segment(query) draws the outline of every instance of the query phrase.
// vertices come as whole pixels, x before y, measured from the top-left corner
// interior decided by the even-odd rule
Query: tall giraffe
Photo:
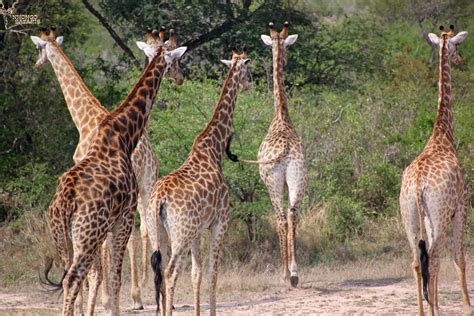
[[[82,80],[70,61],[60,47],[63,41],[63,37],[57,37],[54,27],[47,35],[47,29],[43,28],[40,33],[39,39],[48,42],[45,46],[38,45],[38,37],[32,36],[32,40],[37,46],[40,56],[35,67],[43,66],[49,60],[61,86],[68,108],[80,135],[79,141],[73,159],[76,164],[84,157],[86,152],[97,132],[99,124],[105,117],[109,113],[92,94]],[[142,276],[141,280],[142,286],[147,278],[147,242],[148,238],[145,214],[146,205],[152,186],[156,181],[158,174],[158,163],[155,155],[152,150],[149,138],[148,126],[146,126],[139,142],[132,156],[132,163],[139,189],[138,202],[137,208],[139,212],[141,220],[140,228],[142,244]],[[135,250],[135,240],[133,231],[127,247],[129,251],[131,268],[131,291],[134,309],[143,309],[138,278]],[[159,32],[152,30],[147,30],[147,42],[151,43],[147,53],[150,57],[164,35],[163,27]],[[183,83],[183,76],[177,58],[164,75],[172,78],[175,83],[179,85]],[[102,297],[105,307],[109,307],[108,275],[104,273],[102,287]],[[102,270],[108,271],[108,254],[107,243],[104,243],[102,251]],[[170,30],[170,38],[164,48],[169,51],[177,47],[174,31]],[[97,281],[89,280],[93,285],[90,294],[89,304],[95,304],[95,297]],[[82,310],[82,299],[77,305],[80,311]],[[93,275],[99,277],[94,270]]]
[[[121,266],[126,245],[133,227],[135,211],[137,204],[137,193],[138,187],[132,165],[132,154],[136,147],[146,126],[152,105],[162,77],[175,58],[179,59],[187,48],[182,47],[169,52],[163,51],[160,47],[151,63],[145,69],[142,75],[122,104],[104,118],[98,128],[97,134],[83,159],[60,177],[57,190],[48,210],[50,228],[55,244],[67,272],[63,279],[64,300],[63,314],[70,315],[74,312],[74,302],[84,279],[93,262],[98,256],[99,249],[106,238],[108,232],[112,232],[112,258],[110,274],[112,288],[111,313],[119,315],[119,294],[121,282]],[[50,41],[36,38],[36,44],[45,48]]]
[[[185,256],[191,246],[192,262],[192,279],[194,294],[195,315],[200,315],[200,285],[202,277],[200,251],[200,241],[202,232],[206,229],[211,230],[208,277],[211,315],[216,315],[216,302],[215,293],[221,244],[228,227],[229,217],[228,213],[229,203],[228,188],[224,180],[221,163],[232,125],[232,119],[239,85],[246,90],[250,88],[250,75],[246,48],[240,56],[234,49],[231,61],[222,61],[230,68],[212,117],[206,127],[195,139],[189,156],[180,168],[159,180],[154,187],[147,209],[147,222],[153,253],[151,260],[155,276],[155,283],[157,310],[160,311],[160,290],[162,286],[166,289],[162,303],[162,308],[166,315],[171,315],[174,291],[178,274],[182,267]],[[164,272],[165,281],[162,285],[161,261],[167,263],[167,249],[168,239],[171,243],[171,256]]]
[[[404,170],[402,180],[400,195],[400,207],[401,215],[413,256],[412,266],[417,285],[418,314],[423,315],[422,289],[423,285],[423,295],[429,304],[429,313],[433,315],[439,312],[438,299],[438,275],[440,264],[440,253],[444,245],[445,235],[448,225],[452,220],[454,262],[459,275],[465,313],[469,314],[470,304],[466,282],[463,243],[463,231],[467,216],[468,200],[468,190],[463,171],[457,158],[453,130],[453,106],[451,96],[451,62],[458,64],[463,62],[458,53],[458,45],[464,41],[467,36],[467,32],[462,32],[455,34],[453,25],[447,33],[441,25],[441,33],[440,38],[434,34],[429,34],[429,38],[432,43],[439,46],[439,77],[438,110],[432,134],[420,155]]]
[[[295,238],[298,212],[301,206],[307,182],[307,170],[303,146],[292,124],[288,111],[283,74],[283,69],[287,63],[286,51],[288,47],[295,43],[298,35],[288,35],[289,22],[285,22],[281,32],[275,31],[274,23],[269,23],[270,35],[260,35],[264,44],[272,47],[273,67],[274,102],[275,112],[268,132],[259,149],[257,161],[251,160],[240,160],[229,152],[229,158],[236,161],[259,164],[260,177],[267,187],[273,207],[277,213],[277,232],[280,248],[280,265],[281,275],[284,280],[290,279],[291,286],[296,287],[299,280],[295,249]],[[285,184],[288,190],[288,214],[283,210],[284,190]]]

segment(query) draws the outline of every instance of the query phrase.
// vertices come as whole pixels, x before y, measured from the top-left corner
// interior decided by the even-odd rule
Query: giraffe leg
[[[109,279],[110,263],[110,259],[111,237],[108,233],[106,239],[101,246],[101,252],[100,257],[101,255],[102,273],[102,283],[101,287],[102,291],[102,304],[106,311],[110,311],[111,306],[110,297],[110,286]]]
[[[220,252],[222,243],[228,228],[227,222],[223,223],[219,222],[211,228],[211,233],[209,259],[208,282],[209,289],[210,311],[211,316],[216,316],[216,291],[218,268],[220,256]]]
[[[159,244],[161,254],[162,256],[162,275],[164,275],[166,265],[168,261],[168,237],[166,232],[164,229],[164,227],[160,227],[160,246]],[[166,278],[163,278],[160,291],[162,296],[161,301],[161,311],[165,312],[166,310]]]
[[[281,276],[283,280],[288,280],[290,275],[288,268],[288,250],[287,237],[288,225],[287,218],[285,213],[281,211],[277,215],[277,235],[279,240],[280,252],[280,266]]]
[[[290,271],[290,282],[293,287],[297,286],[299,280],[298,275],[298,269],[296,261],[296,252],[295,245],[297,218],[304,195],[306,183],[305,173],[303,171],[305,168],[295,161],[293,161],[288,164],[287,171],[287,179],[286,179],[288,190],[288,230],[287,234],[288,250],[288,263]]]
[[[74,303],[81,289],[82,284],[91,265],[93,261],[93,256],[82,252],[77,254],[75,252],[73,262],[66,275],[63,281],[64,297],[63,311],[63,315],[74,315]]]
[[[290,282],[293,287],[297,286],[299,281],[297,264],[296,261],[295,238],[296,234],[297,216],[297,209],[291,207],[288,213],[288,227],[287,234],[288,232],[287,238],[288,246],[288,258],[289,264],[288,262],[290,273]]]
[[[464,314],[469,315],[474,315],[474,310],[472,310],[469,296],[467,286],[465,269],[466,265],[464,253],[464,249],[463,232],[466,219],[467,208],[464,204],[454,215],[452,229],[453,227],[453,249],[454,261],[456,269],[458,274],[460,285],[461,292],[463,300],[463,304]]]
[[[434,296],[434,302],[433,304],[436,310],[439,310],[438,297],[438,275],[435,275],[434,278],[434,287],[435,291]]]
[[[120,307],[119,303],[120,301],[121,274],[123,259],[126,247],[134,225],[134,212],[126,211],[122,218],[118,220],[113,231],[111,263],[110,275],[111,291],[112,295],[111,300],[111,313],[114,315],[119,315]],[[134,206],[133,210],[135,210]]]
[[[287,222],[287,217],[283,209],[283,192],[285,181],[285,177],[282,170],[268,169],[268,166],[260,165],[260,174],[263,181],[264,181],[270,196],[271,202],[277,216],[276,223],[276,230],[279,241],[280,253],[280,266],[281,276],[283,280],[288,280],[290,276],[288,268],[287,234],[288,227]]]
[[[417,285],[417,296],[418,314],[419,316],[424,315],[423,306],[422,285],[422,279],[420,265],[418,255],[415,250],[414,261],[412,262],[412,266],[415,278]]]
[[[133,310],[143,310],[143,305],[141,301],[141,296],[140,289],[138,283],[138,275],[136,258],[135,249],[136,245],[135,232],[135,227],[133,227],[128,242],[127,247],[129,255],[131,268],[131,294],[133,302]]]
[[[148,266],[147,262],[148,254],[148,231],[145,223],[141,222],[140,226],[140,230],[142,249],[142,273],[140,282],[140,286],[143,288],[145,285],[148,278]],[[142,221],[142,217],[141,216],[141,221]]]
[[[185,251],[185,249],[179,245],[180,246],[174,247],[172,245],[172,252],[170,260],[165,271],[166,292],[165,315],[170,316],[172,315],[173,303],[174,292],[177,278],[182,266],[183,258]]]
[[[194,293],[194,316],[200,316],[200,288],[202,277],[201,263],[200,248],[200,235],[193,240],[191,249],[192,261],[192,281]]]
[[[88,302],[87,309],[87,315],[93,315],[97,298],[98,290],[102,281],[101,261],[99,257],[96,257],[88,274],[89,292]]]
[[[77,314],[80,315],[84,315],[83,307],[84,295],[84,288],[82,285],[80,289],[75,303],[76,311]]]
[[[428,285],[429,291],[429,297],[430,301],[428,306],[430,315],[438,315],[439,311],[437,304],[437,277],[439,272],[440,264],[439,254],[443,243],[441,235],[440,238],[434,242],[429,251],[429,281]]]

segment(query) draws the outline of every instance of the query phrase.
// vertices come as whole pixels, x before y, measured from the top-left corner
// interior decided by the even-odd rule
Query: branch
[[[86,0],[82,0],[83,3],[87,9],[87,10],[91,12],[107,30],[111,36],[115,41],[130,58],[135,66],[138,68],[141,68],[141,64],[135,56],[131,50],[119,36],[107,21],[104,16],[103,16]]]
[[[213,40],[219,37],[224,33],[230,30],[235,25],[243,22],[248,20],[258,11],[263,7],[263,4],[255,10],[248,16],[248,7],[244,6],[244,12],[240,14],[237,18],[227,20],[221,24],[217,26],[208,32],[200,35],[195,38],[183,43],[183,46],[187,46],[187,51],[192,50],[203,44]],[[244,4],[248,5],[252,2],[248,0],[248,4],[246,3]]]

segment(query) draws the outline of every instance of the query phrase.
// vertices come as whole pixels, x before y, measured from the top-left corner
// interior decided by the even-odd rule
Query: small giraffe
[[[192,264],[192,279],[194,294],[195,315],[200,315],[200,285],[202,277],[200,251],[200,241],[202,232],[206,229],[211,230],[208,277],[211,315],[216,315],[216,300],[215,295],[220,248],[229,223],[229,192],[223,177],[221,163],[232,125],[232,120],[239,84],[245,91],[251,87],[246,48],[240,56],[234,49],[231,61],[221,61],[230,68],[212,117],[206,127],[195,139],[189,156],[180,168],[159,180],[154,187],[147,209],[147,222],[153,253],[151,260],[155,276],[155,283],[157,310],[160,311],[160,291],[162,287],[166,289],[162,302],[161,310],[167,315],[171,315],[174,291],[177,278],[183,264],[184,257],[191,246]],[[167,249],[168,239],[171,244],[171,256],[164,273],[165,279],[162,285],[161,261],[167,263]]]
[[[290,279],[291,286],[296,287],[299,280],[295,249],[295,238],[298,212],[301,206],[307,182],[307,170],[303,146],[293,126],[288,112],[283,75],[283,69],[287,62],[286,52],[287,48],[296,42],[298,35],[288,35],[289,22],[285,22],[281,32],[275,31],[274,24],[269,22],[270,36],[261,34],[261,38],[265,45],[272,46],[273,64],[273,76],[275,107],[275,113],[268,132],[259,149],[258,160],[242,160],[231,154],[229,148],[228,155],[231,160],[259,164],[260,177],[267,187],[273,207],[277,213],[277,232],[280,248],[280,263],[281,275],[284,280]],[[283,211],[283,197],[285,184],[288,190],[288,215]]]
[[[63,37],[57,37],[54,27],[47,35],[47,29],[42,27],[39,38],[33,35],[31,38],[38,48],[40,55],[35,67],[39,67],[50,61],[60,84],[73,120],[80,134],[80,138],[73,158],[76,164],[84,157],[86,152],[97,132],[99,124],[109,113],[92,94],[86,86],[70,61],[60,47],[63,41]],[[132,156],[132,163],[139,188],[138,209],[141,220],[140,228],[142,243],[142,276],[141,280],[142,286],[147,278],[147,242],[148,238],[145,214],[146,205],[152,186],[156,181],[158,174],[158,163],[155,155],[152,150],[149,138],[148,127],[146,127],[138,144]],[[131,290],[134,309],[143,309],[137,275],[134,232],[132,232],[128,245],[131,267]],[[164,75],[171,77],[176,84],[181,85],[184,79],[178,61],[174,59],[172,64]],[[105,307],[109,308],[108,274],[101,276],[94,271],[90,272],[102,280],[102,299]],[[104,243],[102,251],[102,271],[108,271],[108,254],[107,243]],[[98,286],[101,282],[89,278],[89,282],[95,285],[91,287],[89,304],[95,304],[96,292],[95,286]],[[170,44],[165,42],[165,47],[168,51],[177,48],[174,31],[170,30]],[[157,38],[157,32],[150,29],[147,33],[148,41],[153,41],[155,48],[159,44]],[[78,309],[82,315],[82,298],[78,303]],[[39,39],[47,42],[45,46],[38,45]],[[159,34],[160,38],[164,37],[162,28]],[[153,54],[153,47],[151,50],[149,54]]]
[[[465,313],[471,313],[465,273],[465,262],[463,246],[463,229],[466,221],[468,204],[468,190],[462,169],[457,158],[453,132],[453,106],[451,96],[451,62],[458,64],[463,62],[458,53],[458,46],[467,38],[467,32],[461,32],[456,35],[452,25],[449,32],[444,32],[444,27],[440,27],[441,31],[440,39],[434,34],[429,34],[429,38],[432,43],[439,46],[439,76],[438,111],[432,134],[420,155],[404,170],[402,180],[400,195],[400,209],[402,219],[413,255],[413,261],[412,265],[417,285],[418,314],[423,315],[422,288],[423,286],[423,295],[428,302],[430,315],[439,314],[438,297],[438,275],[440,264],[440,253],[444,245],[445,235],[448,225],[452,220],[454,262],[459,275]]]
[[[89,269],[98,256],[99,249],[107,237],[108,232],[112,232],[112,259],[110,271],[110,282],[112,286],[111,313],[119,315],[119,294],[121,282],[121,268],[124,252],[133,226],[136,207],[138,187],[132,165],[132,154],[136,147],[146,126],[151,109],[163,75],[174,60],[180,58],[187,48],[182,47],[169,52],[165,51],[160,47],[155,53],[156,55],[146,68],[140,78],[124,101],[99,124],[97,134],[83,159],[60,177],[57,190],[48,210],[50,228],[55,244],[67,272],[63,279],[64,300],[63,315],[72,315],[74,311],[74,302]],[[39,39],[36,44],[45,47],[49,42]]]

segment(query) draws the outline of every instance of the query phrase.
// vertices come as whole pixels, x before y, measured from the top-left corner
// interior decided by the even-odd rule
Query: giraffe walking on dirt
[[[138,187],[132,165],[132,155],[145,129],[151,109],[163,75],[175,59],[179,59],[185,51],[185,46],[167,53],[160,46],[155,52],[155,56],[146,68],[140,78],[122,104],[104,118],[99,125],[97,134],[82,160],[60,177],[56,193],[49,207],[49,223],[55,244],[66,272],[62,282],[64,293],[63,315],[72,315],[74,311],[74,303],[87,273],[93,263],[98,261],[99,250],[106,238],[108,232],[112,232],[112,259],[110,271],[110,281],[112,289],[111,308],[112,314],[119,315],[119,294],[121,283],[121,269],[123,256],[133,225],[137,202]],[[49,39],[34,38],[35,43],[44,49],[48,44],[57,45]],[[93,314],[93,309],[87,312]]]
[[[99,124],[109,113],[92,94],[86,86],[70,61],[60,47],[63,41],[63,37],[56,37],[56,32],[53,27],[47,34],[47,29],[43,27],[39,37],[32,37],[40,53],[40,57],[35,66],[39,67],[50,61],[62,89],[67,105],[80,136],[73,159],[76,164],[83,159],[97,133]],[[141,283],[142,287],[147,277],[147,242],[148,238],[145,214],[146,205],[152,186],[156,181],[158,174],[158,162],[152,150],[149,138],[148,126],[146,126],[139,142],[132,156],[132,163],[138,186],[139,191],[137,208],[139,212],[141,220],[140,228],[142,244],[142,274]],[[143,309],[137,274],[134,235],[132,231],[127,247],[129,251],[131,268],[131,290],[134,309]],[[163,28],[158,36],[158,31],[147,30],[147,48],[152,53],[164,36]],[[183,76],[177,59],[175,60],[164,75],[171,77],[175,83],[179,85],[183,83]],[[92,275],[99,277],[93,269],[89,278],[90,288],[88,304],[95,304],[98,282],[92,279]],[[107,273],[102,275],[102,299],[106,308],[110,308]],[[107,243],[104,243],[102,251],[102,271],[108,271],[109,261]],[[174,31],[170,30],[170,38],[165,44],[165,50],[170,51],[177,48]],[[78,312],[82,315],[82,300],[78,300]],[[45,46],[38,45],[38,39],[45,41]]]
[[[208,279],[210,302],[210,315],[216,315],[216,292],[217,273],[221,246],[229,224],[229,192],[223,177],[221,163],[230,133],[239,84],[246,90],[250,87],[247,51],[239,55],[234,49],[231,61],[224,61],[230,68],[212,117],[204,130],[195,138],[190,154],[181,167],[156,183],[149,201],[147,212],[147,221],[153,253],[151,260],[155,276],[155,285],[157,310],[160,311],[160,288],[166,289],[161,305],[161,311],[171,316],[174,292],[178,275],[183,265],[184,258],[190,247],[192,258],[192,281],[194,293],[194,315],[200,315],[200,285],[202,277],[200,251],[200,241],[202,232],[206,229],[211,230]],[[167,252],[168,240],[171,244],[171,255],[168,263]],[[166,266],[164,273],[164,282],[162,282],[162,261]]]
[[[258,160],[242,160],[231,154],[229,149],[228,157],[235,161],[259,164],[260,177],[267,187],[273,207],[277,214],[277,232],[280,249],[280,264],[281,276],[284,281],[290,279],[291,286],[296,287],[299,281],[295,245],[297,217],[304,195],[307,183],[307,170],[303,146],[294,128],[289,115],[285,93],[283,70],[287,63],[286,51],[288,47],[295,43],[298,35],[288,35],[289,22],[285,22],[281,32],[275,31],[274,24],[269,22],[270,35],[260,35],[264,44],[272,47],[273,67],[274,102],[275,112],[268,132],[259,148]],[[288,192],[288,212],[283,211],[284,189],[286,185]]]
[[[468,202],[468,189],[464,174],[457,158],[453,130],[453,106],[451,96],[451,62],[458,64],[463,62],[458,53],[458,46],[467,38],[467,31],[456,34],[452,25],[449,32],[445,32],[442,26],[440,38],[434,34],[429,34],[429,38],[432,43],[439,46],[439,77],[438,110],[432,134],[420,155],[405,169],[403,174],[400,195],[400,209],[402,219],[413,255],[413,261],[412,266],[417,285],[418,314],[423,315],[423,303],[422,294],[428,302],[430,315],[439,314],[438,295],[438,274],[440,266],[440,253],[444,244],[446,231],[450,222],[452,222],[454,262],[459,276],[465,314],[474,313],[471,308],[466,282],[463,237],[463,231],[467,216]]]

